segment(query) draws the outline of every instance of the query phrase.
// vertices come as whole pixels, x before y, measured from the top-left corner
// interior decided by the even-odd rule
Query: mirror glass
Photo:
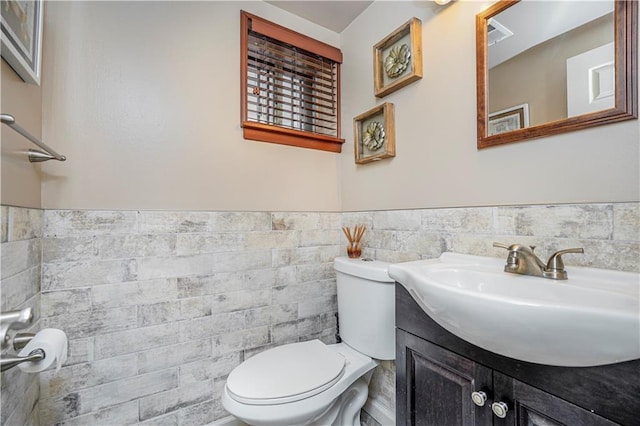
[[[625,1],[603,0],[575,1],[500,1],[477,17],[478,107],[478,148],[543,136],[624,119],[637,118],[637,88],[634,94],[633,83],[637,73],[625,65],[631,57],[632,50],[624,40],[635,33],[637,39],[637,8]]]

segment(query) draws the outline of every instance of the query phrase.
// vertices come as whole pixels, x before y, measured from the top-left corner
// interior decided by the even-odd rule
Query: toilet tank
[[[389,263],[367,259],[352,259],[345,257],[337,257],[334,261],[334,267],[336,271],[337,293],[339,320],[339,333],[343,342],[360,352],[373,358],[383,360],[395,360],[395,281],[389,277],[387,271]]]

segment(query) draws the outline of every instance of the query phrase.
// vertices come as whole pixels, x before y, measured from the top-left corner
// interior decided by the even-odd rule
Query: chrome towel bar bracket
[[[66,161],[66,157],[59,154],[53,149],[33,136],[15,122],[15,119],[11,114],[0,114],[0,120],[2,123],[7,125],[15,131],[43,150],[28,149],[28,157],[30,162],[42,162],[54,159],[60,161]]]

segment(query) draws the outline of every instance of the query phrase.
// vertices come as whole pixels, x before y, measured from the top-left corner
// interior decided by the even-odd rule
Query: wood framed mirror
[[[477,127],[477,149],[552,135],[620,121],[638,118],[638,0],[564,1],[543,2],[512,0],[500,0],[476,17]],[[543,10],[547,6],[555,9]]]

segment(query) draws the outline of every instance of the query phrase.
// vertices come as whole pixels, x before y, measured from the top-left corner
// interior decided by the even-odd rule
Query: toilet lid
[[[238,402],[257,405],[277,404],[295,401],[315,395],[329,388],[341,378],[344,371],[345,359],[342,355],[328,348],[325,344],[318,340],[304,342],[285,345],[271,349],[256,355],[235,368],[228,377],[226,386],[230,396]]]

